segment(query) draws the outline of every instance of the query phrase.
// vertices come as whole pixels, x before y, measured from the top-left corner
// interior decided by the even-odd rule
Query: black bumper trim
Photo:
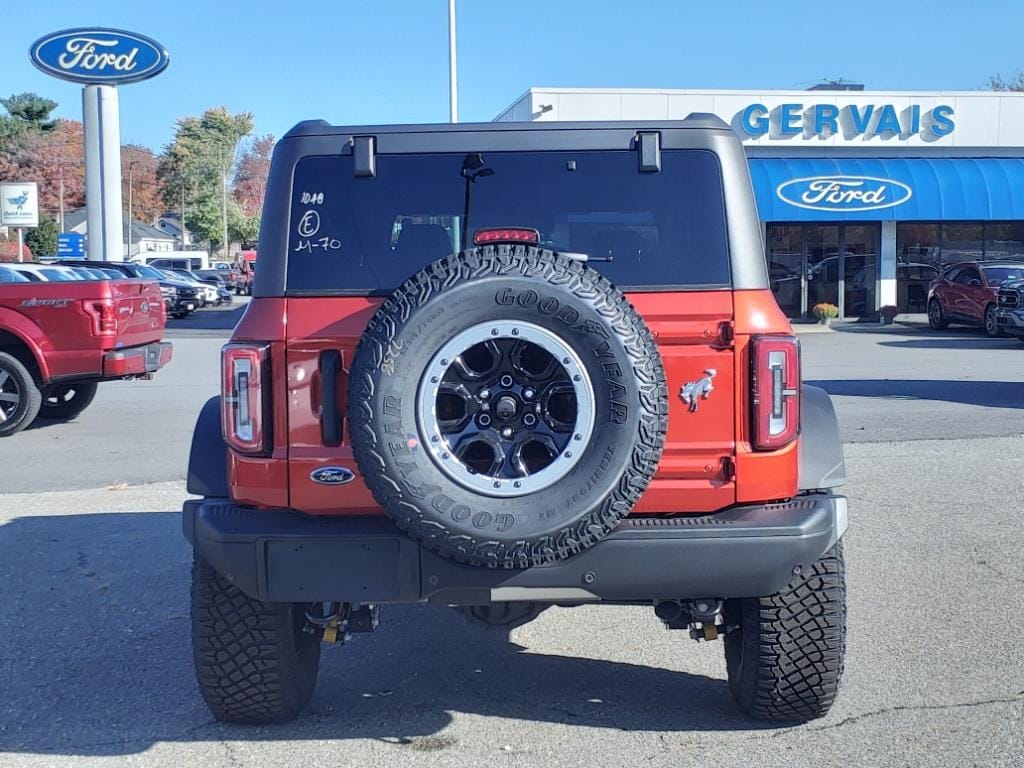
[[[734,507],[712,515],[669,518],[630,518],[595,546],[561,563],[519,570],[498,570],[460,564],[419,546],[385,517],[321,518],[284,510],[261,510],[238,507],[227,499],[188,500],[183,509],[183,533],[199,554],[246,593],[270,602],[342,601],[364,603],[400,603],[485,604],[509,595],[546,602],[608,601],[631,602],[681,598],[766,596],[782,590],[797,570],[815,562],[844,533],[847,522],[846,498],[818,493],[782,503]]]

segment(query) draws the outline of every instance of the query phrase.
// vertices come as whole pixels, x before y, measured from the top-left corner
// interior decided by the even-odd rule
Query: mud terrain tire
[[[320,650],[320,636],[304,633],[305,615],[299,604],[264,602],[247,596],[196,554],[192,571],[192,633],[194,662],[199,686],[203,697],[215,717],[220,721],[244,724],[263,724],[284,722],[295,719],[311,698],[318,673]]]
[[[842,545],[840,540],[816,562],[792,580],[783,591],[770,597],[729,600],[725,607],[726,624],[738,624],[739,628],[725,636],[725,650],[729,684],[735,700],[748,715],[762,721],[805,722],[826,715],[836,696],[843,672],[846,640],[846,604],[845,569]]]
[[[566,559],[599,541],[630,511],[655,473],[664,443],[668,407],[664,367],[650,331],[623,294],[599,273],[574,259],[528,245],[494,245],[467,250],[435,262],[402,284],[375,313],[362,336],[350,371],[349,414],[353,450],[363,477],[375,498],[397,524],[426,547],[465,563],[499,568],[523,568]],[[439,353],[463,334],[500,332],[489,324],[501,324],[502,344],[520,332],[551,340],[552,360],[564,362],[567,379],[589,389],[576,405],[567,445],[550,447],[551,466],[569,456],[546,486],[525,474],[514,492],[515,476],[448,464],[448,439],[424,427],[423,390],[433,393],[431,371],[437,370]],[[535,407],[521,388],[497,401],[496,417]],[[509,460],[511,449],[495,447],[496,461]],[[585,407],[589,408],[591,429],[580,428]],[[525,353],[512,351],[494,355],[503,361]],[[475,408],[485,394],[466,398]],[[469,353],[456,352],[453,360],[464,361]]]

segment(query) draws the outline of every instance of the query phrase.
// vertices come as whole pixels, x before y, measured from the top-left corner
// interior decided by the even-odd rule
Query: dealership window
[[[901,312],[924,312],[929,283],[944,269],[957,262],[979,260],[1007,260],[1024,261],[1024,221],[996,221],[992,222],[902,222],[897,225],[897,306]]]

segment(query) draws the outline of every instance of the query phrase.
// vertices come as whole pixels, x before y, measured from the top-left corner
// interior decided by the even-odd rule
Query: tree
[[[258,217],[262,210],[274,141],[274,136],[269,134],[254,138],[241,154],[234,179],[234,195],[247,216]]]
[[[58,106],[57,102],[34,93],[26,92],[13,95],[0,101],[15,123],[29,130],[40,131],[52,131],[57,125],[57,120],[51,119],[50,114]]]
[[[39,226],[26,229],[24,239],[26,244],[31,250],[36,259],[42,256],[51,256],[57,254],[57,243],[58,227],[54,219],[50,216],[41,214],[39,220]]]
[[[151,224],[160,214],[164,208],[162,197],[161,183],[157,177],[157,158],[151,149],[136,145],[126,145],[121,147],[122,181],[122,198],[127,216],[129,193],[129,183],[131,181],[132,217],[137,220]]]
[[[1000,74],[993,75],[989,80],[989,88],[994,91],[1024,91],[1024,71],[1018,69],[1005,78]]]
[[[200,117],[186,117],[178,120],[173,141],[166,146],[158,164],[157,176],[161,183],[163,198],[168,207],[179,207],[184,199],[187,210],[186,223],[198,240],[208,242],[212,248],[223,245],[223,185],[233,169],[240,139],[252,132],[253,118],[247,111],[232,116],[225,107],[207,109]]]

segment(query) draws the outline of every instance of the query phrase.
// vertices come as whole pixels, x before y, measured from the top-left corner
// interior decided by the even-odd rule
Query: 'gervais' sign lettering
[[[100,28],[81,28],[56,32],[37,40],[30,49],[30,57],[34,65],[43,71],[61,79],[88,84],[114,84],[135,82],[153,77],[163,71],[169,65],[169,54],[159,43],[143,35],[119,30]]]
[[[912,105],[898,110],[893,104],[852,104],[843,106],[827,103],[807,105],[800,103],[785,103],[770,109],[765,104],[755,103],[746,107],[736,115],[736,121],[743,132],[752,137],[768,136],[774,139],[785,139],[801,135],[805,138],[826,138],[837,135],[847,138],[861,137],[918,136],[926,140],[934,140],[951,134],[955,131],[954,110],[950,105],[938,105],[923,111],[920,105]]]

